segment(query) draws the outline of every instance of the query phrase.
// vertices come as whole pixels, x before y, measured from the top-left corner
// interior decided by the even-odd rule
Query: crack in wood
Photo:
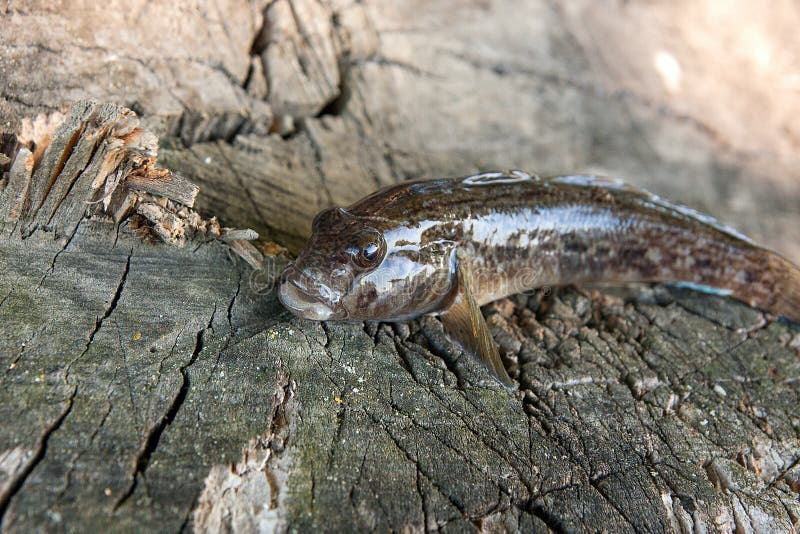
[[[393,401],[389,400],[389,405],[396,413],[401,415],[409,420],[413,426],[424,433],[429,433],[444,447],[462,460],[467,465],[479,471],[481,467],[477,460],[470,458],[468,452],[463,451],[458,448],[446,440],[436,432],[432,432],[433,428],[425,426],[410,415],[406,413],[398,406]],[[497,480],[493,480],[494,485],[503,493],[510,494],[509,490],[500,483],[501,477]],[[465,426],[469,426],[464,419],[454,412],[452,412],[454,416],[458,417]],[[477,440],[483,442],[481,438],[476,435]],[[503,456],[498,454],[501,458]]]
[[[562,519],[555,514],[549,511],[547,507],[540,501],[535,501],[525,510],[531,513],[545,524],[549,530],[557,534],[567,534],[572,531],[564,524]]]
[[[242,288],[242,273],[240,272],[238,277],[236,290],[232,298],[229,300],[226,311],[226,315],[228,326],[228,333],[227,333],[223,344],[217,353],[213,367],[207,378],[206,383],[207,384],[212,380],[219,366],[222,356],[229,347],[236,334],[236,329],[233,325],[233,308]],[[161,365],[158,369],[160,374]],[[163,359],[161,363],[163,364]]]
[[[23,468],[8,481],[5,489],[0,495],[0,529],[2,528],[4,519],[12,500],[22,489],[27,479],[36,467],[45,457],[49,440],[52,435],[59,429],[66,418],[70,413],[72,409],[75,396],[77,392],[77,385],[75,385],[67,399],[64,406],[59,414],[44,430],[37,439],[32,457],[26,462]]]
[[[423,476],[418,466],[415,466],[415,488],[420,500],[420,509],[422,514],[423,522],[422,528],[426,532],[433,530],[433,526],[430,523],[430,514],[426,495],[422,488],[421,480]]]
[[[464,351],[444,333],[443,327],[439,321],[431,317],[423,317],[419,321],[421,331],[428,343],[432,354],[440,358],[447,370],[455,377],[458,388],[462,389],[470,383],[465,374],[460,361],[465,355]]]
[[[390,58],[377,54],[370,57],[355,61],[353,65],[362,64],[375,64],[381,66],[398,68],[418,76],[434,79],[443,79],[442,75],[440,75],[433,71],[426,70],[408,62]]]
[[[609,496],[607,492],[602,486],[602,481],[609,476],[616,474],[617,473],[611,473],[598,480],[596,479],[589,478],[589,483],[616,512],[624,521],[628,526],[635,530],[636,530],[636,525],[632,522],[630,517],[622,510],[617,502]]]
[[[104,138],[108,127],[104,126],[99,131],[95,131],[90,135],[84,135],[81,131],[81,136],[84,140],[88,138],[92,144],[91,151],[82,168],[76,169],[74,174],[62,195],[54,204],[45,224],[50,225],[60,207],[67,198],[83,173],[85,171],[92,166],[95,157],[99,149],[104,146]],[[55,179],[62,178],[61,171]],[[75,229],[83,218],[84,217],[80,217]],[[69,149],[74,152],[74,146]],[[71,233],[74,237],[75,230]],[[85,130],[85,123],[83,127]]]
[[[291,422],[290,417],[291,411],[289,407],[294,397],[294,386],[289,376],[279,379],[273,399],[273,406],[265,446],[271,453],[267,459],[264,470],[270,489],[269,509],[273,510],[278,508],[280,495],[282,489],[271,467],[276,456],[281,456],[286,449],[290,438]]]
[[[41,325],[37,331],[27,338],[25,339],[17,353],[10,361],[0,382],[0,384],[4,384],[10,374],[16,367],[22,359],[23,356],[26,350],[35,339],[46,331],[47,325]]]
[[[794,488],[785,480],[789,473],[793,470],[800,465],[800,456],[791,462],[789,466],[783,469],[780,473],[776,474],[773,480],[767,485],[767,489],[770,489],[780,482],[788,483],[787,484],[794,493],[800,493],[800,487]]]
[[[64,371],[64,382],[68,383],[70,373],[72,366],[88,352],[93,342],[95,337],[101,328],[104,322],[109,318],[116,308],[125,286],[130,269],[132,254],[133,256],[133,248],[131,248],[126,260],[125,266],[109,305],[106,309],[101,317],[97,318],[93,329],[89,336],[83,351],[76,357],[68,363]]]
[[[216,312],[216,306],[206,327],[197,332],[195,345],[189,361],[180,367],[179,371],[182,379],[181,385],[175,397],[162,417],[148,428],[141,446],[134,459],[130,475],[131,481],[128,487],[115,502],[111,510],[115,512],[131,497],[137,486],[139,477],[144,477],[150,458],[158,447],[161,436],[164,431],[175,419],[188,395],[190,384],[188,370],[197,360],[203,348],[205,332],[212,328],[213,319]]]
[[[356,489],[360,487],[363,481],[365,470],[366,460],[373,442],[369,441],[364,448],[364,452],[358,468],[356,480],[351,484],[347,494],[348,496],[348,500],[353,511],[357,511],[358,507],[356,503],[355,496]]]
[[[342,439],[342,433],[347,413],[347,406],[346,408],[347,399],[344,388],[339,394],[339,399],[342,401],[339,405],[336,415],[336,428],[329,447],[326,467],[327,471],[331,471],[336,454],[337,449],[339,446]]]
[[[39,287],[41,287],[48,276],[54,272],[57,261],[59,257],[69,246],[71,244],[77,233],[79,228],[86,218],[82,216],[78,221],[62,247],[54,254],[49,268],[42,277],[39,283]]]
[[[32,222],[47,199],[54,185],[64,169],[68,161],[72,155],[76,146],[81,139],[86,128],[86,124],[82,121],[70,134],[63,147],[58,147],[62,150],[54,168],[52,170],[48,181],[44,186],[44,191],[38,191],[34,188],[31,189],[30,194],[38,193],[42,196],[38,199],[30,197],[31,202],[38,202],[32,210],[26,215]],[[34,225],[29,233],[23,230],[23,239],[31,235],[38,225]],[[37,168],[34,168],[31,174],[36,175]],[[33,186],[39,182],[32,182]]]
[[[44,109],[50,111],[57,111],[59,107],[45,102],[30,102],[25,100],[20,96],[11,94],[4,90],[0,90],[0,99],[15,103],[27,108],[32,108],[38,110]]]
[[[369,412],[364,412],[371,418],[373,422],[383,430],[397,449],[409,463],[422,474],[428,482],[434,488],[460,513],[462,517],[469,517],[464,505],[457,497],[453,496],[433,480],[432,475],[426,472],[412,453],[403,446],[397,437],[393,434],[389,428],[380,418]]]
[[[77,453],[71,460],[64,478],[64,486],[55,499],[60,500],[64,498],[71,486],[72,482],[72,477],[77,463],[80,459],[89,449],[94,443],[101,430],[102,430],[112,410],[112,404],[109,399],[113,388],[109,387],[106,399],[107,403],[107,407],[98,424],[92,432],[88,440],[88,445]]]
[[[1,299],[0,300],[0,309],[10,297],[13,293],[13,289],[12,289]]]

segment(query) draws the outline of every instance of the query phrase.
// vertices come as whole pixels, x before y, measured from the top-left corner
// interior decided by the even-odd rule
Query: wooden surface
[[[515,396],[492,384],[484,370],[452,348],[436,320],[424,319],[406,326],[322,324],[294,319],[282,309],[268,287],[286,260],[215,238],[217,230],[192,226],[171,245],[161,242],[173,233],[142,230],[156,222],[138,207],[160,202],[118,172],[123,192],[134,191],[138,202],[121,225],[99,209],[97,181],[119,118],[131,116],[111,105],[93,119],[68,108],[75,99],[89,97],[128,106],[160,139],[158,164],[201,186],[193,205],[202,215],[297,250],[319,208],[349,202],[385,183],[493,168],[521,168],[543,174],[586,170],[613,175],[716,215],[796,260],[800,259],[800,182],[798,178],[797,7],[787,0],[760,10],[747,2],[648,3],[538,2],[405,2],[278,0],[269,3],[113,2],[100,13],[91,2],[71,2],[51,11],[45,4],[8,2],[0,10],[0,128],[45,147],[27,190],[33,207],[19,206],[25,191],[25,165],[1,182],[0,205],[0,511],[3,531],[109,528],[172,531],[354,529],[588,531],[672,530],[792,532],[800,519],[799,328],[726,299],[658,288],[621,292],[568,289],[512,298],[484,309],[512,375],[523,385]],[[184,184],[157,188],[171,214],[194,199]],[[116,161],[115,169],[138,169],[151,146],[145,142]],[[66,116],[73,128],[43,144],[41,135]]]

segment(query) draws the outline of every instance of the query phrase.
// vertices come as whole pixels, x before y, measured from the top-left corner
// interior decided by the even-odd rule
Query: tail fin
[[[800,268],[789,261],[777,255],[772,255],[769,259],[769,269],[774,277],[774,298],[770,305],[764,307],[769,311],[787,318],[800,325]]]

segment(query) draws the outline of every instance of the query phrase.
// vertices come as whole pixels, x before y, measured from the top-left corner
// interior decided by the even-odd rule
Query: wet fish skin
[[[677,283],[729,295],[750,305],[800,322],[800,269],[777,254],[753,243],[746,237],[689,208],[667,202],[654,195],[605,178],[581,175],[541,179],[518,171],[486,173],[465,178],[410,182],[385,188],[345,208],[329,208],[315,217],[310,242],[284,274],[278,295],[287,308],[302,317],[317,319],[399,321],[430,313],[440,315],[447,329],[466,347],[486,347],[468,336],[489,335],[471,314],[470,301],[479,306],[514,293],[548,285],[660,282]],[[498,356],[478,354],[496,373]],[[458,316],[460,323],[448,325]]]

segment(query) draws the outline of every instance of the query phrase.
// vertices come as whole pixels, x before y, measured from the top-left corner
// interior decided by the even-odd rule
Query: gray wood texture
[[[658,287],[621,290],[549,288],[498,302],[483,309],[520,393],[511,395],[447,340],[438,321],[427,318],[404,325],[322,324],[295,319],[282,309],[269,287],[286,260],[275,244],[297,250],[317,209],[354,200],[379,186],[408,178],[456,175],[492,168],[521,168],[542,174],[587,171],[613,175],[713,214],[796,260],[800,259],[798,158],[797,27],[800,11],[788,0],[760,8],[748,2],[655,2],[410,2],[279,0],[268,2],[111,2],[102,12],[73,1],[55,11],[33,1],[0,5],[0,152],[0,185],[0,519],[3,531],[159,530],[234,531],[333,530],[792,532],[800,525],[800,328],[727,299]],[[128,106],[82,102],[86,97]]]

